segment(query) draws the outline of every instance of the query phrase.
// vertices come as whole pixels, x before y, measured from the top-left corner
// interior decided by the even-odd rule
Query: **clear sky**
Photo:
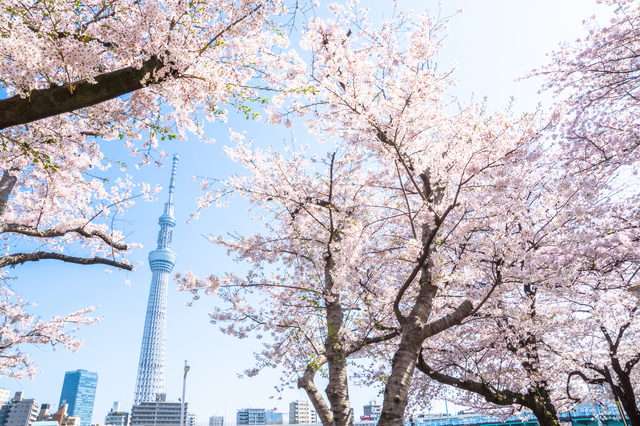
[[[41,372],[33,381],[0,378],[0,387],[13,391],[22,390],[25,398],[35,398],[41,403],[58,404],[65,370],[85,369],[99,374],[93,422],[101,424],[113,401],[121,400],[121,409],[129,411],[132,403],[147,300],[151,276],[146,257],[155,246],[158,229],[157,221],[166,199],[170,170],[170,158],[164,168],[147,167],[135,172],[138,180],[164,186],[155,203],[140,202],[133,207],[118,225],[129,234],[128,241],[145,244],[144,249],[135,251],[131,260],[145,263],[134,272],[103,273],[104,267],[84,267],[48,261],[17,266],[11,273],[19,278],[12,283],[12,289],[39,305],[32,311],[44,318],[68,313],[92,305],[100,307],[95,314],[104,318],[102,323],[83,328],[78,334],[84,341],[84,348],[75,353],[60,349],[25,347]],[[549,95],[536,95],[542,81],[534,80],[516,83],[514,79],[546,62],[545,55],[562,41],[571,41],[584,36],[582,20],[595,13],[604,24],[610,11],[591,0],[453,0],[443,2],[445,15],[465,6],[465,12],[451,20],[451,32],[439,62],[446,70],[454,61],[460,64],[455,74],[461,83],[454,93],[467,100],[473,92],[476,101],[488,96],[491,108],[506,106],[511,95],[519,99],[518,109],[533,109],[539,101],[548,106]],[[186,398],[199,423],[208,422],[208,416],[226,414],[228,421],[235,422],[236,410],[246,407],[274,408],[287,414],[289,401],[306,398],[305,392],[295,389],[276,395],[274,389],[280,373],[276,370],[262,372],[257,377],[240,379],[237,375],[252,365],[254,351],[260,351],[260,342],[251,339],[239,340],[221,334],[217,327],[209,324],[207,314],[219,301],[214,297],[204,297],[189,308],[184,305],[191,299],[190,294],[180,294],[171,280],[168,303],[165,389],[169,400],[177,401],[181,394],[184,359],[190,364]],[[223,178],[240,171],[222,155],[222,147],[228,143],[227,125],[244,132],[260,144],[277,146],[289,134],[279,128],[232,117],[227,124],[206,124],[206,135],[218,139],[215,145],[205,145],[194,141],[169,143],[160,147],[168,153],[180,153],[175,199],[177,226],[174,232],[173,251],[179,256],[174,273],[190,269],[201,275],[243,270],[243,266],[233,264],[223,251],[211,245],[202,236],[237,231],[247,234],[257,230],[256,223],[250,221],[242,201],[234,198],[230,209],[208,209],[199,220],[187,225],[185,221],[196,208],[195,198],[200,195],[199,185],[191,179],[195,174]],[[349,391],[356,416],[362,415],[362,407],[370,398],[380,402],[379,389],[360,388]],[[427,6],[436,13],[436,1],[400,1],[400,9],[420,12]],[[105,145],[109,154],[134,164],[118,140]],[[372,8],[372,22],[382,16],[381,2],[363,0],[360,6]],[[314,143],[315,138],[298,129],[295,135],[299,143]],[[443,404],[437,403],[433,411],[444,411]]]

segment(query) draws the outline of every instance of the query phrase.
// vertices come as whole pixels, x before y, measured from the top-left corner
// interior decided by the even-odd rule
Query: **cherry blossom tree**
[[[299,113],[310,112],[309,127],[316,132],[339,137],[343,143],[368,147],[388,169],[386,175],[395,177],[394,189],[401,191],[396,197],[404,201],[397,225],[418,249],[409,265],[396,276],[397,288],[392,308],[402,333],[385,386],[385,396],[381,419],[382,424],[402,424],[413,375],[423,342],[477,314],[493,294],[511,290],[523,273],[520,262],[531,256],[532,244],[512,247],[513,233],[535,236],[531,229],[518,230],[516,217],[527,213],[517,194],[530,192],[535,183],[537,160],[542,152],[537,140],[536,114],[514,117],[506,110],[490,115],[481,105],[460,106],[458,114],[447,114],[446,89],[453,83],[449,73],[440,73],[433,61],[442,43],[443,24],[423,15],[413,25],[402,15],[395,21],[383,22],[382,29],[376,30],[351,11],[335,6],[336,21],[312,21],[303,45],[313,53],[310,76],[320,94],[321,107],[291,105],[292,110]],[[276,120],[281,117],[275,112],[271,118]]]
[[[377,208],[360,217],[341,204],[326,205],[328,188],[318,196],[313,182],[296,180],[311,174],[306,167],[295,168],[272,162],[273,154],[266,155],[239,145],[232,154],[259,176],[240,192],[271,214],[271,203],[281,208],[278,182],[296,181],[295,190],[283,189],[285,198],[294,195],[296,202],[282,213],[262,218],[272,234],[239,239],[237,243],[213,238],[213,242],[224,245],[254,265],[248,279],[211,277],[203,281],[190,273],[179,279],[184,289],[198,291],[273,285],[274,278],[257,284],[265,261],[278,263],[291,256],[292,250],[278,248],[317,238],[293,220],[304,206],[322,201],[329,219],[338,212],[350,212],[356,225],[368,217],[391,228],[399,256],[388,265],[371,267],[385,270],[386,289],[393,292],[384,317],[394,319],[399,338],[384,344],[393,361],[386,375],[381,425],[403,425],[416,367],[434,377],[476,392],[495,404],[528,407],[544,425],[557,425],[557,406],[567,407],[564,389],[552,372],[570,372],[574,359],[542,355],[547,346],[561,339],[553,332],[565,323],[554,315],[555,289],[571,287],[587,253],[596,253],[610,235],[603,229],[620,229],[619,215],[606,221],[619,206],[614,197],[601,195],[613,190],[608,170],[586,168],[574,160],[577,144],[553,144],[541,138],[541,119],[533,113],[516,116],[509,109],[489,113],[484,105],[466,104],[447,98],[446,91],[454,82],[450,72],[441,72],[435,64],[447,23],[422,15],[416,18],[402,15],[382,23],[380,30],[368,23],[365,12],[333,4],[334,20],[311,19],[301,44],[311,56],[307,77],[314,88],[288,100],[285,93],[275,97],[268,121],[290,125],[295,116],[304,116],[311,132],[335,143],[341,150],[365,153],[366,163],[349,156],[356,183],[362,167],[372,174],[367,184],[381,193],[377,198],[360,189]],[[439,365],[439,357],[429,358],[427,348],[441,349],[440,333],[480,334],[476,341],[498,345],[483,353],[510,358],[499,368],[493,365],[487,382],[478,381],[486,366],[463,374]],[[300,312],[300,299],[276,297],[280,310],[269,308],[269,318],[250,300],[226,289],[223,295],[233,310],[214,312],[214,320],[247,321],[249,326],[230,325],[227,330],[244,338],[248,330],[282,328],[307,319],[290,320],[288,316]],[[325,425],[348,421],[337,404],[348,407],[348,382],[342,373],[329,367],[328,407],[315,392],[311,399],[320,414]],[[340,249],[313,256],[314,261],[321,258],[323,290],[333,289],[333,273],[340,274],[338,258],[362,252],[360,245],[344,238]],[[203,209],[228,192],[212,191],[200,200]],[[337,325],[345,323],[327,319],[321,336],[333,336]],[[357,278],[341,283],[340,290],[358,294]],[[364,271],[379,259],[357,258]],[[278,177],[263,182],[265,170],[278,170]],[[320,350],[329,353],[339,334]],[[582,232],[594,222],[599,222],[594,232]],[[325,310],[335,299],[333,295],[320,306]],[[225,182],[236,191],[240,180]],[[351,312],[346,302],[335,309]],[[374,251],[385,252],[385,241]],[[512,388],[501,385],[513,378]],[[270,356],[274,347],[266,344]],[[309,348],[301,356],[308,359]],[[491,320],[492,327],[481,328]],[[343,197],[358,202],[358,197]]]
[[[235,98],[249,99],[258,95],[247,86],[248,80],[255,76],[257,63],[269,62],[270,58],[259,54],[269,52],[273,42],[287,43],[286,37],[275,29],[268,32],[270,14],[283,12],[284,5],[278,1],[246,1],[189,2],[182,0],[152,1],[106,1],[102,0],[65,3],[34,0],[28,2],[14,1],[4,2],[0,11],[3,40],[1,54],[4,60],[0,73],[8,97],[0,102],[0,129],[22,125],[57,115],[74,112],[76,116],[91,119],[108,126],[132,120],[148,120],[158,114],[162,103],[175,109],[174,117],[180,130],[197,126],[196,114],[200,109],[210,117],[225,113],[217,107]],[[121,97],[135,93],[126,99]]]
[[[312,20],[302,45],[311,51],[312,65],[309,75],[315,90],[279,110],[271,109],[271,122],[290,121],[290,116],[308,114],[308,125],[312,131],[326,137],[338,138],[338,146],[365,151],[369,159],[366,165],[376,178],[369,183],[384,194],[374,205],[384,206],[386,201],[395,203],[394,208],[379,211],[393,227],[393,234],[402,253],[385,279],[392,281],[393,301],[387,304],[402,334],[394,349],[392,368],[386,382],[382,423],[403,423],[410,385],[423,342],[477,314],[492,295],[513,290],[531,270],[522,268],[522,263],[530,259],[546,232],[537,232],[533,224],[525,229],[518,223],[522,217],[537,217],[539,208],[522,201],[540,182],[543,146],[537,139],[536,114],[513,117],[508,110],[491,115],[480,105],[459,106],[459,113],[447,114],[446,89],[453,83],[449,74],[438,72],[432,61],[442,41],[443,24],[422,15],[414,27],[404,15],[377,31],[346,9],[334,5],[335,21]],[[291,234],[310,239],[300,226],[289,222],[289,214],[280,216],[277,241],[292,239]],[[207,282],[190,275],[181,279],[182,287],[195,291],[200,287],[218,288],[221,279],[213,275]],[[246,320],[245,310],[253,312],[250,303],[226,297],[244,315],[214,314],[215,319]],[[260,165],[261,170],[288,170],[277,178],[283,182],[308,173],[289,167]],[[328,395],[333,415],[341,410],[333,399],[337,379],[330,367]],[[220,192],[211,192],[200,201],[204,208],[220,197]],[[256,243],[250,251],[243,239],[241,258],[253,260]],[[251,156],[246,161],[254,168],[265,160]],[[323,270],[338,270],[325,255]],[[258,191],[263,200],[274,200],[272,192]],[[268,260],[275,261],[281,252],[272,247]],[[513,238],[532,241],[513,248]],[[341,286],[352,291],[357,284],[353,280]],[[342,380],[340,393],[348,396],[346,380]],[[541,196],[539,203],[554,201],[562,203],[563,194],[557,201]],[[354,247],[334,254],[361,253]],[[321,413],[327,411],[312,397],[316,409]],[[563,214],[556,214],[546,222],[562,220]],[[375,259],[360,259],[362,267]],[[342,423],[345,419],[335,415],[334,421]],[[299,185],[301,192],[313,185]],[[407,43],[398,42],[399,36],[406,37]],[[545,221],[544,216],[533,221],[537,224]],[[286,315],[281,311],[274,311],[277,316]],[[261,265],[256,263],[253,270],[258,271]],[[335,210],[346,211],[340,204]]]
[[[481,316],[470,318],[460,326],[426,342],[419,357],[417,368],[431,380],[416,377],[413,390],[415,402],[441,394],[441,386],[434,385],[434,381],[454,388],[458,392],[447,392],[448,397],[454,397],[457,403],[481,411],[495,411],[496,406],[508,408],[501,415],[505,417],[518,414],[524,407],[530,411],[519,415],[524,416],[533,414],[541,425],[559,425],[558,414],[572,408],[574,401],[569,401],[565,393],[567,373],[577,364],[561,355],[567,351],[567,342],[558,337],[568,332],[570,319],[568,304],[559,302],[556,293],[545,288],[543,282],[537,282],[535,286],[530,282],[523,285],[520,294],[502,295],[491,300]]]
[[[237,235],[232,238],[212,237],[210,241],[224,246],[240,261],[248,261],[253,266],[247,278],[231,274],[221,277],[215,275],[200,281],[190,272],[178,277],[182,290],[217,292],[229,307],[211,313],[212,322],[231,321],[224,332],[242,338],[250,333],[271,335],[257,359],[257,367],[246,372],[251,376],[264,367],[282,366],[287,376],[298,376],[297,385],[306,391],[324,425],[352,425],[347,368],[349,359],[371,355],[400,334],[393,324],[392,313],[384,307],[392,303],[394,270],[402,263],[406,248],[401,236],[394,235],[395,226],[388,212],[398,213],[397,199],[389,199],[379,186],[380,180],[375,170],[368,169],[369,157],[356,148],[339,149],[322,158],[309,156],[302,148],[285,156],[271,148],[265,151],[246,145],[236,133],[237,145],[227,150],[229,156],[252,173],[247,177],[237,176],[224,181],[222,189],[207,193],[206,202],[221,202],[222,198],[238,194],[247,199],[266,228],[264,233],[245,237]],[[326,401],[313,382],[317,371],[326,366],[329,379]]]
[[[588,35],[572,44],[566,44],[559,50],[552,53],[550,64],[532,72],[531,75],[543,75],[548,79],[544,89],[552,90],[567,113],[559,128],[559,140],[566,147],[567,157],[573,160],[571,165],[578,173],[592,167],[613,170],[622,168],[620,174],[626,176],[636,175],[638,150],[637,90],[638,74],[638,21],[640,17],[640,5],[637,1],[611,0],[604,2],[612,8],[613,16],[610,22],[598,22],[595,16],[584,22]],[[636,346],[634,327],[635,310],[638,305],[625,289],[632,285],[637,258],[613,258],[606,274],[595,268],[579,299],[574,297],[573,301],[583,313],[581,324],[584,338],[574,338],[571,343],[582,351],[575,355],[581,367],[571,374],[573,384],[581,380],[587,383],[612,383],[616,389],[614,396],[620,400],[632,424],[638,424],[637,400],[633,390],[634,368],[637,363],[633,349],[626,349],[626,345]],[[627,231],[637,228],[637,196],[627,199],[628,208],[613,212]],[[637,241],[637,235],[623,234],[624,245],[631,246]],[[626,190],[637,194],[634,187]]]

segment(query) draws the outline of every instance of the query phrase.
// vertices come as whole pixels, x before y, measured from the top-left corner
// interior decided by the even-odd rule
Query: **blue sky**
[[[144,249],[135,251],[131,260],[145,263],[134,272],[103,273],[104,267],[83,267],[48,261],[16,267],[13,272],[19,279],[12,283],[12,290],[39,304],[33,311],[44,318],[68,313],[91,305],[100,306],[96,314],[104,318],[102,323],[83,328],[77,335],[84,340],[84,348],[75,353],[60,349],[25,347],[41,372],[33,381],[0,378],[0,386],[12,391],[23,390],[25,398],[35,398],[41,403],[58,404],[65,371],[83,368],[100,374],[92,423],[102,423],[114,400],[120,400],[122,409],[129,411],[132,402],[145,312],[151,276],[146,259],[149,250],[154,249],[158,230],[157,221],[166,199],[170,172],[170,158],[164,168],[147,167],[135,173],[138,180],[164,186],[155,203],[138,202],[118,226],[130,234],[128,239],[145,245]],[[551,98],[546,94],[536,95],[542,81],[532,80],[517,83],[513,80],[547,61],[545,55],[562,41],[572,41],[585,35],[581,22],[594,13],[605,24],[609,11],[591,0],[542,0],[525,2],[521,0],[453,0],[444,2],[445,15],[465,6],[465,12],[451,20],[451,32],[439,62],[446,70],[454,61],[460,64],[455,74],[460,82],[454,93],[463,99],[488,97],[491,109],[506,106],[511,95],[519,99],[518,110],[533,109],[539,101],[548,106]],[[168,399],[177,401],[181,393],[183,362],[188,359],[191,367],[187,388],[187,400],[201,423],[208,422],[208,416],[226,414],[229,421],[234,422],[237,409],[248,407],[274,408],[287,413],[289,401],[306,398],[305,392],[295,389],[284,392],[278,401],[274,388],[280,374],[277,370],[266,371],[253,378],[237,378],[244,368],[252,367],[253,351],[260,351],[260,342],[251,339],[239,340],[221,334],[217,327],[209,324],[207,314],[218,302],[215,297],[204,297],[190,308],[184,306],[191,298],[189,294],[180,294],[172,283],[169,292],[165,382]],[[224,251],[213,246],[202,236],[237,231],[247,234],[258,230],[256,222],[251,222],[242,201],[234,198],[229,209],[209,209],[188,226],[185,221],[196,208],[195,198],[200,195],[199,185],[191,179],[195,174],[222,178],[241,171],[222,154],[222,147],[228,143],[227,125],[238,131],[244,131],[260,145],[277,145],[290,134],[284,129],[232,117],[228,123],[206,123],[205,134],[218,140],[216,144],[206,145],[193,140],[182,142],[172,141],[161,147],[168,153],[180,153],[175,199],[177,226],[174,232],[173,251],[179,256],[174,273],[190,269],[201,275],[243,270],[243,266],[233,264]],[[357,417],[362,415],[362,406],[372,398],[380,402],[379,390],[360,388],[349,391]],[[420,12],[427,6],[434,12],[437,8],[435,1],[400,1],[400,9]],[[119,140],[106,144],[107,151],[132,164]],[[374,23],[382,14],[382,2],[364,1],[359,5],[373,8],[370,18]],[[298,143],[314,143],[315,139],[300,128],[295,133]],[[433,411],[444,411],[444,405],[436,403]],[[322,2],[320,9],[325,10],[327,3]]]

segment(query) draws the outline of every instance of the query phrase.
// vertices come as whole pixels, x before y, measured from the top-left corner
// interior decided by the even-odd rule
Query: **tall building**
[[[157,249],[149,253],[149,260],[152,276],[139,362],[134,399],[134,405],[138,405],[143,402],[155,400],[156,394],[164,392],[165,335],[166,331],[166,315],[168,284],[169,275],[174,267],[177,257],[170,249],[172,240],[172,231],[177,221],[173,216],[174,205],[172,201],[174,191],[178,157],[177,153],[173,158],[173,165],[169,188],[169,198],[164,207],[164,213],[159,219],[160,228]]]
[[[180,425],[181,402],[166,402],[166,394],[162,393],[157,393],[155,402],[143,402],[132,407],[130,426],[176,426]],[[184,418],[185,424],[188,416],[188,403],[185,403],[185,414]]]
[[[308,401],[297,400],[290,403],[289,408],[289,424],[309,424],[317,422],[317,418],[316,413],[313,408],[312,404]]]
[[[59,404],[61,408],[65,402],[68,406],[67,413],[69,417],[80,417],[80,426],[90,426],[91,424],[93,409],[98,378],[98,374],[80,369],[79,370],[66,372],[63,384]]]
[[[266,410],[263,408],[247,408],[245,409],[238,410],[237,415],[237,425],[266,425]]]
[[[209,426],[224,426],[224,416],[211,416],[209,419]]]
[[[129,413],[127,412],[120,411],[120,401],[115,401],[112,408],[106,416],[105,419],[105,425],[124,426],[129,426]]]
[[[23,399],[22,392],[18,390],[15,394],[13,399],[11,400],[10,405],[5,423],[5,426],[30,426],[37,420],[38,410],[38,402],[34,399]]]

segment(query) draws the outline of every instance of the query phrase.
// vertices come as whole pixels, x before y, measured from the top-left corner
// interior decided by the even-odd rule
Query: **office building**
[[[237,425],[266,425],[266,410],[259,408],[246,408],[238,411],[237,416]]]
[[[34,399],[23,399],[23,393],[18,390],[10,402],[5,424],[5,426],[30,426],[37,420],[38,412],[38,402]]]
[[[156,394],[164,392],[164,376],[167,297],[169,276],[177,259],[176,254],[171,251],[172,231],[176,224],[176,220],[173,216],[174,205],[172,201],[174,192],[178,158],[177,153],[173,158],[173,165],[169,188],[169,196],[168,201],[164,206],[164,213],[159,219],[160,228],[157,249],[150,252],[149,257],[149,262],[152,273],[152,278],[146,314],[134,396],[134,405],[138,405],[144,402],[151,402],[155,401]]]
[[[176,426],[180,425],[181,402],[166,402],[166,394],[162,393],[157,393],[155,402],[143,402],[132,407],[130,422],[130,426]],[[184,419],[186,423],[188,413],[188,403],[185,403],[185,414]]]
[[[59,404],[60,408],[65,402],[68,406],[66,414],[70,417],[80,417],[80,426],[90,426],[92,418],[93,408],[98,379],[98,374],[80,369],[79,370],[66,372],[62,388]]]
[[[266,416],[265,417],[266,425],[282,425],[283,423],[283,415],[284,414],[275,412],[275,410],[266,410],[265,414]]]
[[[298,400],[290,403],[289,408],[289,424],[306,424],[317,423],[317,416],[315,411],[312,405],[309,401],[304,401]]]
[[[209,419],[209,426],[224,426],[224,416],[211,416]]]
[[[120,405],[119,401],[114,401],[113,406],[105,418],[105,425],[124,426],[129,426],[129,413],[127,412],[120,411]]]

